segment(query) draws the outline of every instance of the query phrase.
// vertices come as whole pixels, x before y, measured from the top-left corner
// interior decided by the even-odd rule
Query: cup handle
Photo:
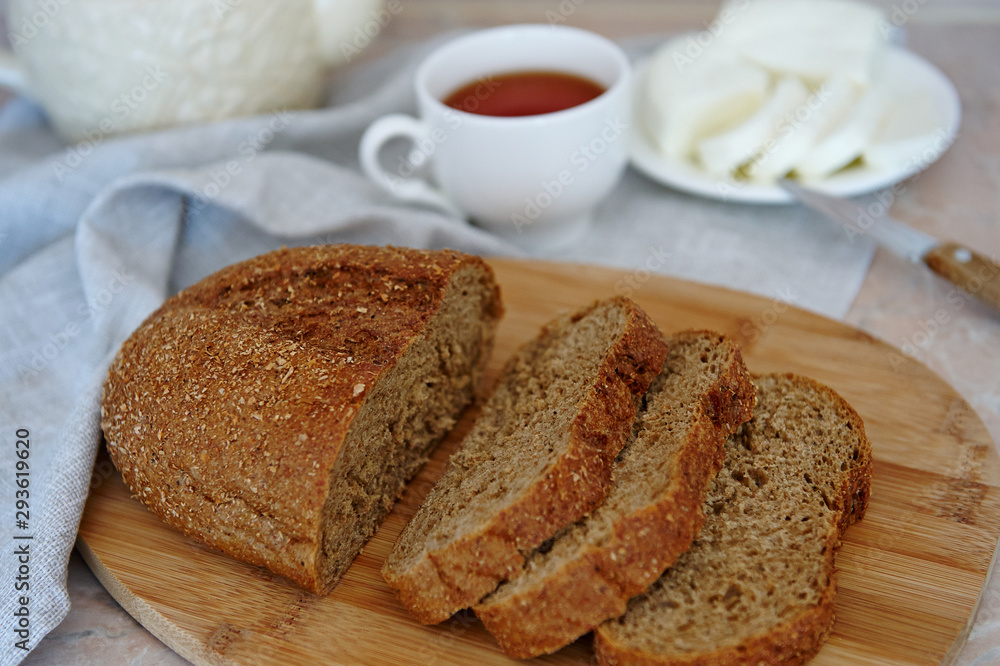
[[[0,48],[0,85],[7,87],[18,93],[25,93],[27,88],[27,83],[25,75],[13,52],[6,49]]]
[[[464,219],[465,215],[442,193],[425,180],[414,177],[404,177],[388,173],[382,166],[379,160],[379,155],[386,142],[394,138],[408,138],[416,145],[430,132],[426,124],[410,116],[399,114],[393,114],[378,119],[367,128],[361,139],[359,150],[360,163],[365,174],[380,187],[400,200],[427,205]]]

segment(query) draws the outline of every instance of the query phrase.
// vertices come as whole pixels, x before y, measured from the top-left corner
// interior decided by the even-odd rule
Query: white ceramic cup
[[[15,54],[0,51],[0,83],[34,97],[45,109],[58,133],[71,142],[98,141],[106,136],[198,122],[314,106],[321,98],[324,67],[342,64],[361,49],[398,13],[399,0],[389,0],[393,7],[383,7],[383,0],[175,0],[156,2],[146,0],[8,0],[8,32]]]
[[[553,245],[575,239],[585,231],[595,206],[615,187],[627,162],[626,146],[631,118],[631,65],[620,47],[603,37],[577,28],[545,25],[516,25],[483,30],[455,39],[432,52],[419,67],[414,79],[420,120],[406,115],[389,115],[374,122],[363,135],[359,151],[362,168],[371,179],[401,200],[429,205],[466,216],[487,229],[522,244]],[[532,116],[496,117],[454,110],[441,101],[467,83],[480,81],[473,96],[490,95],[496,75],[529,70],[555,71],[589,78],[607,89],[591,101],[560,111]],[[386,169],[379,156],[388,140],[403,137],[414,144],[408,155]],[[432,181],[419,177],[426,161]]]

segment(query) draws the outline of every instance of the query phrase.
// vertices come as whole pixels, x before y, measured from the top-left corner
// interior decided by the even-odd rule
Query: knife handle
[[[968,293],[1000,309],[1000,264],[957,243],[951,242],[944,242],[931,249],[923,258],[924,262],[934,271]]]

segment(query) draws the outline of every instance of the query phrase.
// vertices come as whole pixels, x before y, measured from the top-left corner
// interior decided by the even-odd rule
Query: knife
[[[864,214],[861,208],[850,200],[822,193],[787,179],[781,179],[780,185],[802,203],[843,226],[851,238],[856,235],[867,235],[898,255],[912,262],[925,264],[939,275],[982,301],[1000,309],[1000,264],[958,243],[940,240],[905,224],[886,215],[876,218]]]

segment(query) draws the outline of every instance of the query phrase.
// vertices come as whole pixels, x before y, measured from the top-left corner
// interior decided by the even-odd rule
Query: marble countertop
[[[893,203],[892,214],[926,232],[960,241],[995,259],[1000,251],[1000,2],[993,0],[924,0],[897,4],[883,0],[886,9],[914,7],[906,16],[909,48],[937,65],[953,81],[961,97],[964,116],[957,143],[927,171],[906,183]],[[908,264],[883,251],[877,252],[859,293],[843,320],[906,352],[906,356],[933,369],[961,393],[985,423],[995,441],[1000,440],[1000,314],[976,302],[963,301],[961,307],[948,297],[951,287],[920,266]],[[717,6],[695,2],[664,2],[660,0],[575,0],[571,3],[518,1],[499,3],[486,0],[409,0],[368,52],[369,58],[438,32],[461,27],[545,20],[545,12],[573,5],[566,22],[616,37],[701,28],[712,17]],[[132,619],[101,586],[76,553],[69,564],[69,589],[73,607],[68,616],[26,659],[24,664],[173,664],[186,663]],[[969,642],[959,660],[960,664],[1000,664],[1000,579],[990,583]],[[645,257],[635,256],[636,269]]]

